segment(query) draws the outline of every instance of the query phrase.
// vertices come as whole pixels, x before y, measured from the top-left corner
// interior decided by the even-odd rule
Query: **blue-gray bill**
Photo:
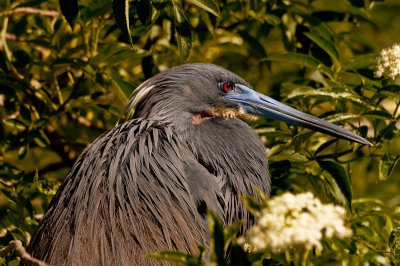
[[[297,110],[289,106],[283,104],[271,98],[257,92],[243,85],[236,84],[235,89],[227,93],[225,97],[227,99],[239,103],[246,112],[286,122],[290,124],[301,126],[336,137],[363,144],[373,146],[369,141],[343,128],[318,118],[303,112]]]

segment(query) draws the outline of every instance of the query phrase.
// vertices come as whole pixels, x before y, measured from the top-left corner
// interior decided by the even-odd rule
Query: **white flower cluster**
[[[377,68],[375,72],[375,76],[379,78],[383,76],[388,77],[394,80],[397,76],[400,76],[400,45],[398,44],[394,44],[391,48],[383,49],[380,54],[380,55],[377,59]]]
[[[322,204],[319,200],[314,197],[311,192],[295,195],[288,193],[278,196],[270,200],[267,204],[267,208],[262,210],[258,223],[250,229],[245,238],[240,241],[248,244],[249,249],[256,250],[262,250],[267,249],[275,254],[294,246],[300,246],[309,249],[315,247],[321,250],[322,248],[321,240],[323,237],[330,238],[334,236],[340,238],[348,237],[352,235],[352,231],[344,225],[345,208],[328,204]]]

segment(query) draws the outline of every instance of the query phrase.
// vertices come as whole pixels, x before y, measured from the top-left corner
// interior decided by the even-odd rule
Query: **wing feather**
[[[195,252],[196,244],[208,244],[208,231],[207,220],[198,210],[198,203],[204,201],[218,213],[223,216],[222,207],[217,199],[221,197],[215,177],[211,175],[196,161],[195,157],[169,126],[156,121],[149,121],[142,119],[135,119],[124,123],[109,131],[99,138],[82,153],[51,203],[30,243],[28,250],[33,256],[54,265],[145,265],[160,264],[160,262],[147,259],[143,255],[162,250],[178,249],[182,251]]]

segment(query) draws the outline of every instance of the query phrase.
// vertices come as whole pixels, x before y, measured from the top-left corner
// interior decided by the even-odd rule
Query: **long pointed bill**
[[[243,85],[236,84],[235,90],[228,92],[225,98],[232,101],[239,103],[246,112],[286,122],[290,124],[301,126],[317,131],[333,136],[352,141],[363,144],[367,144],[372,146],[372,144],[363,138],[345,129],[333,124],[308,114],[304,113],[257,92]]]

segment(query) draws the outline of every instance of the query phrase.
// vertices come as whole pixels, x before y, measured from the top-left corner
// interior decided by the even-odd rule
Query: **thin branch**
[[[28,7],[19,7],[21,8],[17,8],[13,9],[14,10],[0,12],[0,16],[7,16],[9,17],[18,14],[39,14],[43,16],[54,17],[58,16],[59,14],[59,12],[54,10],[44,10]]]
[[[4,257],[14,252],[15,252],[19,255],[23,262],[24,261],[29,262],[34,265],[43,266],[48,266],[49,264],[34,258],[27,252],[23,246],[21,241],[19,240],[11,240],[7,246],[0,250],[0,257]]]

